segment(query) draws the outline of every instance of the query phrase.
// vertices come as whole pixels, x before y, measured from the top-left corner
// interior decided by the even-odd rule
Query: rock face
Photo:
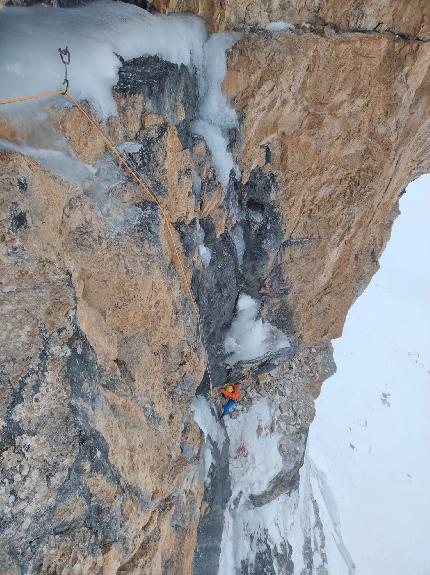
[[[1,391],[2,451],[1,507],[4,514],[2,520],[1,573],[30,573],[190,573],[202,488],[198,481],[200,434],[189,407],[203,374],[205,357],[198,333],[195,315],[171,260],[172,256],[158,207],[117,170],[101,146],[91,146],[85,125],[72,108],[61,121],[70,142],[81,145],[75,151],[88,161],[99,159],[97,176],[82,190],[47,171],[31,158],[8,152],[1,153],[2,177],[2,350]],[[127,114],[133,110],[142,142],[152,142],[154,136],[160,139],[149,170],[157,170],[158,180],[153,183],[171,213],[187,222],[188,214],[187,195],[191,193],[191,178],[186,172],[190,160],[179,142],[177,129],[164,118],[142,110],[142,101],[127,90]],[[118,139],[123,131],[129,135],[134,128],[121,115],[116,127]],[[173,170],[178,179],[178,198],[173,198]],[[119,182],[104,182],[106,171],[119,177]],[[143,62],[151,72],[159,68],[159,62]],[[163,185],[168,177],[170,194],[168,199]],[[116,89],[119,100],[122,89],[121,80]]]
[[[215,30],[228,30],[248,26],[262,27],[273,22],[286,22],[296,25],[308,24],[321,26],[329,25],[345,31],[388,31],[408,37],[425,40],[430,38],[430,15],[427,0],[401,0],[394,3],[389,0],[377,2],[342,0],[312,0],[308,2],[297,0],[244,0],[239,2],[235,0],[153,0],[154,7],[160,11],[180,11],[193,13],[203,18]]]
[[[228,186],[221,186],[205,139],[192,133],[193,122],[199,115],[199,86],[196,71],[147,56],[122,63],[114,93],[119,115],[100,124],[146,182],[169,217],[201,318],[201,334],[159,206],[116,166],[102,142],[75,108],[51,111],[51,121],[75,152],[76,178],[62,178],[21,152],[0,151],[1,300],[0,477],[0,574],[207,574],[218,571],[225,509],[231,496],[237,522],[242,511],[254,513],[297,487],[315,400],[323,382],[334,370],[330,340],[341,335],[346,312],[374,274],[398,209],[398,197],[409,181],[430,169],[430,9],[427,2],[310,2],[223,2],[155,0],[151,5],[159,10],[190,11],[205,18],[212,30],[251,28],[231,50],[223,87],[238,115],[238,128],[225,134],[239,171],[231,171]],[[261,487],[252,481],[252,469],[244,469],[250,490],[237,493],[232,465],[238,446],[231,438],[214,448],[212,465],[206,458],[191,406],[196,393],[208,395],[207,361],[214,385],[240,380],[244,392],[239,425],[263,397],[272,418],[259,433],[276,441],[282,465]],[[291,345],[254,360],[229,365],[224,348],[225,334],[232,322],[240,292],[261,300],[263,317],[289,337]],[[245,573],[295,573],[290,542],[278,549],[266,536],[254,562],[245,560],[235,567]],[[1,138],[28,142],[38,131],[7,120],[0,124]],[[296,24],[296,30],[272,31],[261,28],[280,19]],[[209,480],[205,488],[202,475],[206,463]]]
[[[242,172],[242,182],[251,182],[259,170],[277,181],[270,198],[272,209],[281,216],[283,239],[271,273],[265,278],[260,290],[267,305],[267,316],[285,329],[281,319],[290,316],[290,330],[307,345],[340,336],[347,311],[377,269],[378,258],[389,236],[392,223],[398,212],[397,201],[400,191],[416,176],[429,170],[430,165],[426,145],[430,114],[428,89],[430,44],[396,39],[390,35],[353,33],[299,34],[248,33],[233,50],[224,86],[241,118],[240,142],[237,149],[237,160]],[[270,61],[270,69],[263,64]]]

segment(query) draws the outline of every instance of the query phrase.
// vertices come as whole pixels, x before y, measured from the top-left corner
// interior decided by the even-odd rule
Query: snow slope
[[[430,198],[430,174],[412,183],[401,200],[401,215],[394,225],[391,239],[381,259],[379,271],[349,313],[342,338],[333,343],[338,372],[325,383],[316,406],[316,417],[310,429],[308,452],[310,465],[324,476],[333,496],[344,543],[356,567],[356,575],[428,575],[430,571],[430,361],[430,234],[429,218]],[[352,572],[335,542],[337,536],[328,513],[323,520],[330,575],[341,575]],[[316,498],[322,510],[328,507],[316,484]]]

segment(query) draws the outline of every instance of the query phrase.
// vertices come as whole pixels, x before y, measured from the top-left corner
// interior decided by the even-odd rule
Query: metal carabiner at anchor
[[[64,65],[66,66],[70,64],[70,52],[67,46],[64,49],[60,48],[58,50],[60,54],[60,57]]]
[[[58,50],[61,60],[64,65],[65,70],[65,74],[63,84],[65,87],[63,94],[66,94],[68,90],[69,86],[69,81],[67,75],[67,67],[70,63],[70,59],[71,57],[70,52],[67,46],[64,49],[60,48]]]

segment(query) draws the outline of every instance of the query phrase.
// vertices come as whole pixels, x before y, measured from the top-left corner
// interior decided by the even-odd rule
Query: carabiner
[[[64,92],[63,90],[63,95],[66,95],[68,91],[69,87],[69,81],[66,77],[63,82],[63,84],[65,87]]]
[[[70,53],[67,46],[66,45],[65,49],[60,48],[58,49],[62,63],[66,66],[70,64]]]

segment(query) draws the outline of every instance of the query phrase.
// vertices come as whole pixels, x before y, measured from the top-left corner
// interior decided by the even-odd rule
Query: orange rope
[[[34,100],[43,98],[56,95],[64,94],[64,90],[56,90],[54,91],[44,92],[33,95],[14,98],[4,99],[0,99],[0,105],[11,104],[20,102],[28,100]]]
[[[118,151],[110,140],[99,127],[93,119],[83,108],[75,97],[63,90],[55,90],[57,91],[45,92],[30,96],[0,100],[0,105],[16,103],[28,100],[32,100],[57,95],[64,95],[78,108],[81,113],[94,128],[101,138],[116,157],[121,166],[126,169],[137,183],[144,191],[148,195],[155,201],[165,222],[170,246],[173,249],[174,255],[179,267],[179,272],[186,292],[194,310],[197,320],[199,334],[204,345],[204,336],[202,326],[201,318],[197,304],[193,296],[182,259],[174,237],[174,229],[167,212],[163,207],[157,197],[132,167],[129,163]],[[213,387],[211,373],[208,361],[207,368],[211,395],[213,392]]]

